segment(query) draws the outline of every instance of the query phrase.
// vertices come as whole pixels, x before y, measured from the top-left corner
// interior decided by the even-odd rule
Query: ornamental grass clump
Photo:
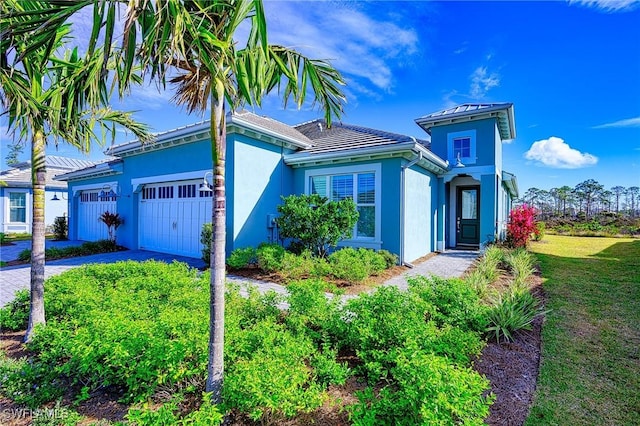
[[[514,333],[520,330],[531,330],[533,321],[537,316],[545,313],[536,297],[531,294],[528,289],[517,286],[513,286],[504,293],[496,295],[492,302],[492,306],[488,312],[488,319],[489,325],[486,329],[487,333],[494,338],[498,343],[502,340],[511,342],[514,338]]]

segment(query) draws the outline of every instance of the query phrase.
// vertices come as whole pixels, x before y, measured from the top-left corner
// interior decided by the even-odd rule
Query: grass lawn
[[[540,261],[549,312],[542,333],[542,358],[536,396],[526,425],[640,425],[640,240],[625,238],[597,238],[548,235],[542,242],[532,244],[531,249]]]

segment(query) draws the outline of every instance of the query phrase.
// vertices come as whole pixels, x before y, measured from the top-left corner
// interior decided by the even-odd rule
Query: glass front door
[[[460,245],[479,245],[480,226],[479,215],[479,186],[473,187],[458,187],[457,192],[456,236],[456,243]]]

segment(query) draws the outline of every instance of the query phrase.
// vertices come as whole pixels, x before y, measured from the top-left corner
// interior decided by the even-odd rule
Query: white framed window
[[[448,159],[451,164],[455,164],[459,158],[462,163],[466,165],[469,164],[475,164],[477,160],[476,155],[476,130],[467,130],[469,131],[454,132],[447,134],[448,144]]]
[[[9,222],[16,223],[26,223],[26,192],[9,192]]]
[[[318,194],[335,201],[350,198],[355,202],[359,213],[359,218],[353,230],[352,240],[359,241],[379,242],[380,238],[381,198],[381,173],[380,164],[310,170],[305,172],[305,192],[309,194]]]

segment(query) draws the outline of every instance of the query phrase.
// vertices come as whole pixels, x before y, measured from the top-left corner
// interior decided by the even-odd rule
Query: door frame
[[[456,204],[455,215],[456,220],[455,225],[456,238],[455,236],[456,246],[461,246],[478,247],[480,243],[480,232],[481,216],[480,203],[481,185],[462,185],[460,186],[456,186],[456,197],[455,202]],[[461,219],[462,203],[462,192],[466,190],[476,190],[476,219]],[[476,229],[474,238],[462,238],[462,232],[465,226],[472,226],[474,225]],[[466,241],[460,241],[464,239]]]

